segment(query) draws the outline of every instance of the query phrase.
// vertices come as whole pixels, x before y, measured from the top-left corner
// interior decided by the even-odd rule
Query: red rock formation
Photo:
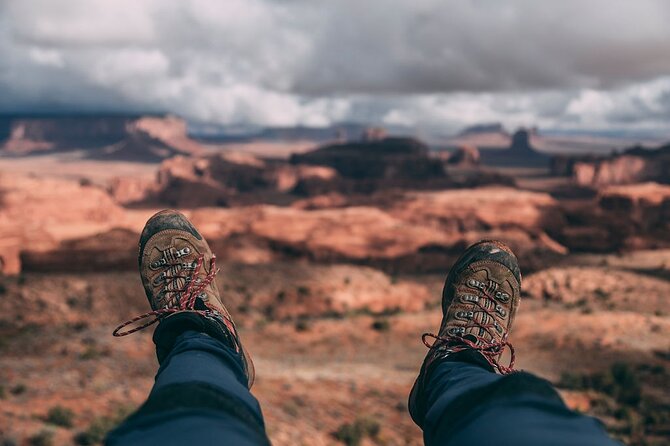
[[[666,184],[670,183],[670,144],[654,149],[645,149],[637,146],[627,150],[622,154],[616,154],[606,158],[586,157],[562,157],[552,160],[553,170],[556,174],[572,176],[577,185],[597,188],[610,185],[629,184],[651,181]]]
[[[164,162],[159,169],[156,183],[150,189],[146,196],[149,201],[184,207],[213,206],[227,206],[263,202],[271,202],[275,199],[286,201],[291,193],[310,195],[331,190],[339,180],[337,173],[331,168],[319,166],[295,166],[284,163],[265,161],[251,155],[242,153],[227,152],[200,158],[175,157]]]
[[[330,145],[302,154],[296,154],[291,157],[291,163],[327,166],[333,168],[344,178],[358,180],[370,180],[380,183],[380,186],[391,184],[395,181],[404,181],[409,180],[420,181],[446,177],[442,164],[439,160],[429,157],[429,148],[420,141],[410,138],[386,138],[381,140]]]
[[[548,195],[499,188],[399,194],[385,210],[369,206],[311,210],[263,205],[227,209],[205,208],[189,212],[193,221],[223,260],[256,263],[302,258],[321,263],[339,262],[371,265],[391,271],[442,271],[467,244],[482,238],[503,238],[513,245],[527,265],[539,256],[560,254],[561,248],[544,235],[544,226],[558,219],[551,216],[553,201]],[[23,259],[27,268],[37,270],[104,270],[130,267],[136,246],[136,238],[145,221],[154,211],[150,209],[132,210],[120,208],[103,189],[65,180],[43,180],[12,175],[0,177],[3,202],[0,212],[0,232],[11,236],[3,239],[4,255],[14,254],[3,261],[7,272],[18,273],[18,260]],[[190,200],[197,200],[203,192],[199,187]],[[255,179],[253,170],[248,178],[241,173],[243,182]],[[209,184],[211,171],[206,169],[205,184]],[[251,170],[256,162],[252,159],[247,166]],[[189,169],[206,168],[189,164]]]
[[[475,146],[463,145],[458,148],[455,152],[448,157],[447,162],[448,164],[462,166],[471,166],[478,165],[480,161],[480,155],[479,151]]]
[[[570,223],[555,233],[555,237],[573,251],[608,252],[630,249],[658,248],[670,246],[670,186],[660,185],[653,182],[633,185],[613,186],[602,189],[593,201],[566,204],[562,207]]]
[[[86,149],[91,157],[145,162],[159,160],[178,154],[195,154],[203,151],[199,144],[188,137],[185,120],[172,116],[105,116],[87,115],[83,116],[17,117],[7,116],[0,118],[1,124],[7,130],[3,138],[0,134],[0,152],[15,155],[21,155],[36,151],[53,150],[64,151]]]

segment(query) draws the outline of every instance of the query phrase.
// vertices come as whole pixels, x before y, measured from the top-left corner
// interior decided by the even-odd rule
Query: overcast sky
[[[290,125],[323,125],[344,120],[419,126],[451,131],[472,123],[500,121],[509,126],[538,124],[541,128],[670,130],[670,1],[664,0],[329,0],[0,0],[0,111],[163,111],[176,113],[194,121],[219,124]]]

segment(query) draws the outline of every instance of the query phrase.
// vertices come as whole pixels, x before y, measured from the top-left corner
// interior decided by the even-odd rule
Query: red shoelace
[[[504,340],[498,343],[485,343],[480,341],[480,343],[473,342],[466,338],[458,336],[441,336],[430,333],[424,333],[422,336],[422,342],[429,348],[438,347],[441,345],[446,345],[449,352],[454,353],[470,349],[479,351],[489,364],[500,373],[504,375],[514,372],[515,352],[512,344]],[[504,350],[505,346],[509,346],[511,355],[510,361],[508,366],[501,365],[498,361],[498,357]],[[432,344],[427,341],[427,337],[436,339]]]
[[[476,336],[472,335],[478,341],[473,341],[462,336],[458,335],[450,335],[442,336],[431,333],[424,333],[422,336],[422,342],[430,349],[444,345],[449,352],[454,353],[470,349],[479,351],[489,364],[500,373],[504,375],[514,372],[515,352],[514,348],[511,343],[507,341],[508,332],[506,332],[500,342],[488,342]],[[468,323],[463,328],[473,328],[478,327],[484,330],[495,340],[495,337],[490,330],[497,330],[497,323],[493,312],[487,308],[478,300],[476,304],[482,311],[489,316],[490,320],[495,322],[486,324],[476,321],[473,316]],[[496,291],[497,285],[494,281],[490,281],[485,288],[470,287],[475,290],[480,298],[488,299],[494,303],[494,309],[496,304],[496,300],[492,293]],[[503,352],[506,346],[510,348],[510,363],[506,366],[499,364],[498,359]],[[434,338],[433,344],[428,342],[427,338]]]
[[[187,276],[181,275],[166,276],[166,279],[172,279],[183,278],[185,281],[185,287],[175,290],[170,290],[170,292],[178,293],[177,306],[163,308],[145,313],[129,320],[119,325],[113,332],[114,336],[119,337],[128,335],[144,329],[161,320],[169,315],[182,312],[190,312],[199,314],[206,317],[223,318],[224,316],[213,310],[201,310],[195,309],[196,300],[200,294],[214,279],[218,271],[216,268],[216,255],[212,256],[209,273],[201,280],[197,278],[205,257],[201,255],[191,273]],[[120,330],[139,321],[152,317],[155,317],[142,325],[124,331]],[[176,265],[166,264],[167,269]]]

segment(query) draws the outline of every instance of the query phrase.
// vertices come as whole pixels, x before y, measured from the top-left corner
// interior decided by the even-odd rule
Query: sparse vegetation
[[[295,323],[295,330],[299,332],[303,332],[308,331],[310,330],[312,326],[312,322],[308,318],[304,318],[300,317]]]
[[[100,358],[109,355],[109,350],[105,349],[101,349],[94,345],[88,345],[84,351],[79,355],[79,359],[84,360],[92,360]]]
[[[51,408],[46,415],[45,420],[47,422],[61,427],[70,428],[73,426],[74,415],[73,411],[67,408],[58,405]]]
[[[32,446],[53,446],[54,442],[53,438],[54,434],[52,430],[44,429],[39,432],[28,438],[28,444]]]
[[[656,364],[642,364],[635,366],[624,363],[615,363],[607,371],[593,374],[564,373],[558,383],[559,387],[576,390],[595,391],[605,395],[601,397],[595,397],[592,401],[592,414],[616,419],[617,423],[608,423],[608,429],[627,444],[643,446],[655,444],[665,444],[662,442],[655,443],[653,439],[654,435],[663,435],[670,423],[670,407],[652,394],[647,394],[642,391],[642,383],[654,386],[666,386],[670,379],[664,366]]]
[[[391,325],[389,319],[385,318],[381,318],[373,321],[371,325],[371,328],[377,331],[384,332],[388,331],[391,329]]]
[[[610,293],[600,288],[597,288],[594,292],[594,294],[598,300],[604,301],[609,299],[610,297]]]
[[[380,425],[378,421],[370,417],[360,417],[351,423],[346,423],[340,426],[337,431],[333,433],[333,437],[337,440],[348,446],[358,446],[365,437],[374,439],[379,435]]]
[[[132,412],[132,409],[124,406],[117,409],[113,415],[96,417],[85,431],[80,432],[75,435],[73,439],[76,445],[85,446],[89,446],[99,444],[103,441],[108,432],[115,428],[118,425]]]
[[[17,384],[11,388],[10,393],[17,396],[23,394],[27,391],[27,386],[24,384],[20,383],[18,384]]]
[[[606,394],[614,398],[617,402],[630,405],[634,405],[640,402],[641,394],[641,386],[637,375],[629,364],[621,363],[614,363],[607,372],[591,374],[578,374],[567,372],[562,375],[558,385],[563,388],[578,390],[585,390],[592,389]]]

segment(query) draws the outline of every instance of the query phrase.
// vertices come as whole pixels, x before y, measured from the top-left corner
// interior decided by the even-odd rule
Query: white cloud
[[[170,111],[198,121],[226,124],[321,125],[343,120],[361,120],[447,129],[484,121],[555,127],[665,126],[670,119],[670,3],[664,0],[638,0],[634,2],[603,0],[564,0],[560,2],[476,0],[407,0],[390,3],[386,0],[293,0],[287,1],[253,0],[0,0],[0,111],[31,110],[91,110]]]

